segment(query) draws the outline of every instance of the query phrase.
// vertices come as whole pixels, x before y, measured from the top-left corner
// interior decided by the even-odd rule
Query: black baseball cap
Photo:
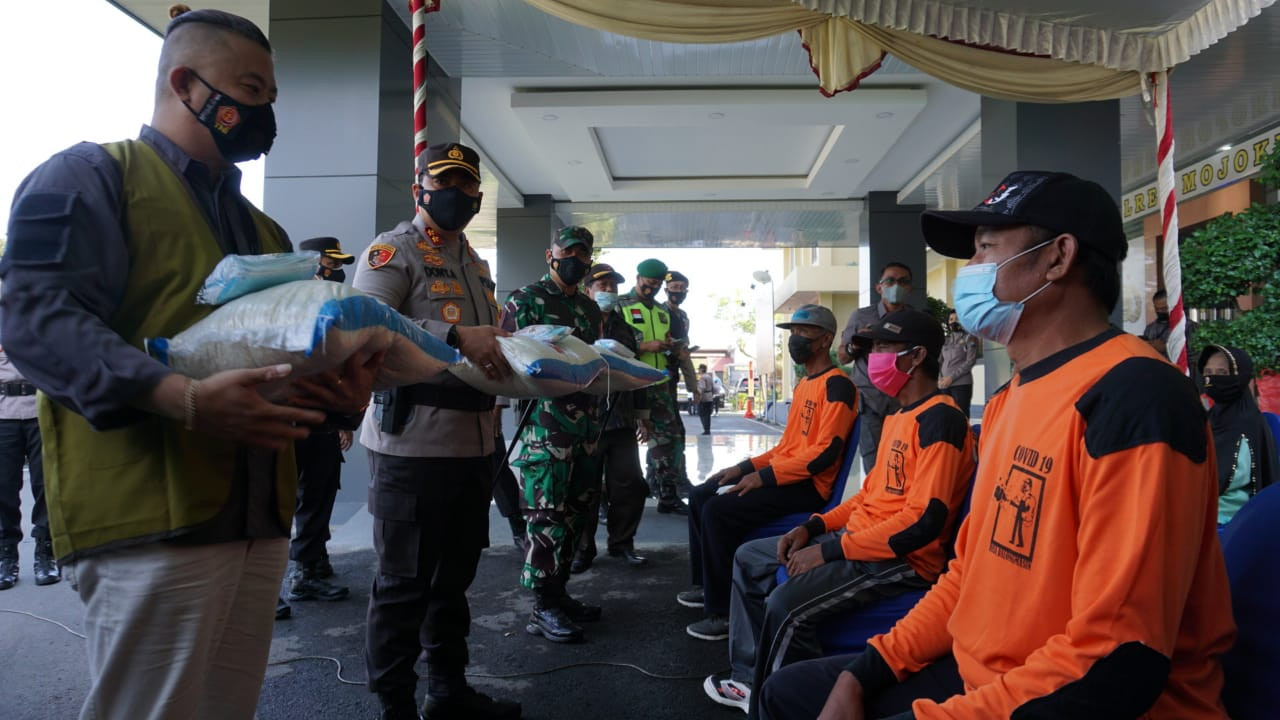
[[[473,148],[457,143],[445,143],[428,146],[419,156],[417,162],[418,171],[434,178],[451,169],[460,169],[464,171],[477,181],[481,181],[479,170],[479,155]]]
[[[672,282],[683,282],[687,284],[689,283],[689,278],[679,271],[669,270],[665,277],[665,282],[669,283]]]
[[[1067,173],[1039,171],[1017,171],[1005,177],[983,202],[970,211],[927,211],[922,214],[921,223],[923,234],[929,246],[942,255],[955,258],[971,258],[976,251],[973,245],[975,230],[978,226],[1006,226],[1033,225],[1059,233],[1071,233],[1081,243],[1116,261],[1124,259],[1127,248],[1120,211],[1113,197],[1099,184]]]
[[[888,313],[881,318],[880,322],[863,332],[856,333],[854,337],[867,340],[879,340],[925,347],[928,357],[939,358],[944,340],[942,325],[933,317],[919,310],[907,308]]]

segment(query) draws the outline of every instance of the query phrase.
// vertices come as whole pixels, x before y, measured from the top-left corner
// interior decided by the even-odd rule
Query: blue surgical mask
[[[1053,240],[1049,240],[1015,255],[1000,263],[984,263],[963,267],[957,273],[954,285],[954,302],[959,323],[973,335],[1004,345],[1011,339],[1027,302],[1052,284],[1050,281],[1019,302],[999,300],[993,293],[999,269],[1017,258],[1047,246]]]
[[[594,294],[594,299],[602,312],[611,312],[616,308],[618,300],[618,295],[614,292],[601,291]]]

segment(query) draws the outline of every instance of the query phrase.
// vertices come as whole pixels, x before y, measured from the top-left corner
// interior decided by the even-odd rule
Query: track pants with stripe
[[[776,578],[778,536],[744,543],[735,553],[730,608],[730,660],[733,679],[760,689],[771,673],[785,665],[823,655],[816,630],[824,620],[836,615],[853,612],[878,600],[928,586],[904,560],[876,562],[849,561],[829,562],[779,584]],[[812,545],[832,536],[828,534],[812,539]],[[753,692],[753,706],[758,694]]]

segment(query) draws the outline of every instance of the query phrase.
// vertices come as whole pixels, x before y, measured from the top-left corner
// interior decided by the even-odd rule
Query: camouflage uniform
[[[682,482],[684,441],[683,422],[679,415],[675,394],[672,389],[676,380],[670,377],[668,381],[649,388],[648,402],[650,410],[651,431],[646,459],[646,480],[658,497],[660,505],[671,506],[679,503],[679,488]],[[667,309],[665,305],[643,301],[634,290],[621,296],[618,301],[619,313],[625,316],[628,306],[642,303],[665,313]],[[638,344],[647,340],[664,338],[646,338],[639,329],[634,328]],[[661,368],[671,372],[667,366]]]
[[[579,393],[558,398],[532,400],[536,405],[521,436],[522,449],[512,465],[520,470],[521,507],[527,523],[528,546],[520,579],[521,586],[535,590],[563,588],[574,550],[595,491],[596,467],[595,448],[600,432],[597,398]],[[574,335],[589,344],[598,339],[602,316],[595,302],[581,293],[566,296],[548,273],[541,281],[513,292],[505,305],[502,326],[509,331],[536,324],[572,326]]]
[[[688,350],[689,346],[689,316],[685,311],[668,302],[665,306],[671,316],[671,334],[673,340],[684,340],[685,342],[678,352],[674,350],[669,354],[670,361],[669,372],[672,378],[669,387],[673,398],[677,398],[675,424],[671,429],[675,439],[673,457],[676,475],[679,480],[678,489],[679,493],[686,496],[691,488],[685,460],[686,433],[683,421],[679,414],[677,391],[678,382],[682,374],[689,395],[691,407],[693,406],[693,395],[697,390],[698,382]]]

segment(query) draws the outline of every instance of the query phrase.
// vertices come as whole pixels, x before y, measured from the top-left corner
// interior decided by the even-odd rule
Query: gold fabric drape
[[[954,85],[989,96],[1013,100],[1041,102],[1074,102],[1122,97],[1140,92],[1140,75],[1094,66],[977,48],[904,31],[869,25],[811,10],[789,0],[526,0],[529,4],[569,22],[622,35],[664,42],[709,44],[747,41],[798,30],[808,52],[822,92],[829,95],[852,87],[877,68],[885,53],[892,54],[915,68]]]

